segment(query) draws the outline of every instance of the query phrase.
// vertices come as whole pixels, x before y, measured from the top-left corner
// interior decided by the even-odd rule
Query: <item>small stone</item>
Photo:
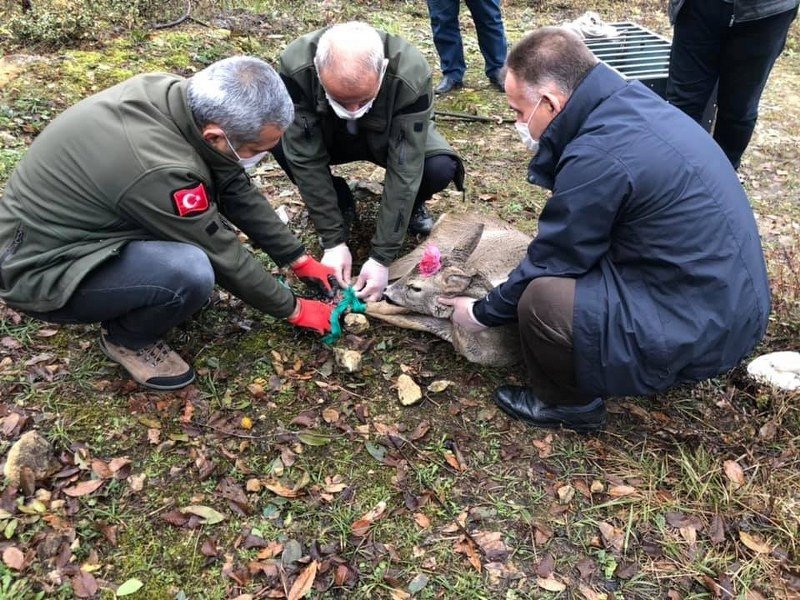
[[[9,450],[4,469],[4,474],[8,479],[10,484],[16,487],[20,485],[20,477],[23,467],[30,467],[35,481],[40,482],[59,469],[59,465],[54,456],[50,443],[36,431],[29,431],[21,436]]]
[[[365,315],[360,313],[347,313],[344,318],[344,326],[347,331],[357,335],[361,334],[368,330],[370,327],[369,323]]]
[[[405,406],[408,406],[416,404],[423,398],[421,387],[407,374],[401,374],[397,379],[398,394],[401,404]]]
[[[245,488],[247,492],[253,492],[253,493],[261,491],[262,487],[261,481],[257,478],[251,478],[247,480]]]
[[[355,350],[350,350],[338,348],[334,348],[334,356],[336,364],[347,372],[352,373],[359,371],[361,369],[362,355],[361,353]]]
[[[605,488],[604,484],[601,482],[597,480],[593,480],[590,487],[590,491],[594,494],[603,492]]]

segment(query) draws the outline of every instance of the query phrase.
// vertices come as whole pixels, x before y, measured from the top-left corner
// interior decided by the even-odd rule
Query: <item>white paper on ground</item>
[[[800,390],[800,352],[788,351],[783,351],[766,354],[758,357],[749,363],[747,367],[748,374],[755,379],[787,391]]]

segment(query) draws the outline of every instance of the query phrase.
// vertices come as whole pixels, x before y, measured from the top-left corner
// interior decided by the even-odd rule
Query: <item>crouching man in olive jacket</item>
[[[160,339],[172,328],[187,319],[207,301],[216,282],[257,309],[303,327],[323,332],[329,329],[331,305],[295,297],[290,290],[275,280],[239,241],[227,218],[280,265],[289,265],[300,277],[331,290],[327,277],[334,272],[309,256],[251,182],[244,169],[257,163],[278,141],[293,118],[293,104],[277,73],[263,61],[249,57],[234,57],[215,63],[188,79],[165,74],[139,75],[77,103],[48,125],[13,172],[0,205],[0,296],[9,306],[46,321],[65,323],[101,323],[100,347],[113,360],[122,365],[138,383],[154,389],[178,389],[194,380],[194,370]]]
[[[385,168],[384,189],[368,260],[362,266],[354,286],[360,299],[379,300],[388,282],[388,266],[400,251],[407,230],[413,234],[429,234],[433,221],[424,203],[452,181],[463,190],[463,168],[461,160],[433,125],[433,95],[430,65],[418,50],[399,37],[376,30],[363,22],[348,22],[310,33],[290,43],[281,56],[279,71],[295,103],[295,118],[283,139],[273,150],[276,159],[297,186],[324,247],[322,263],[333,268],[340,286],[350,285],[352,258],[348,244],[349,226],[355,216],[355,202],[345,179],[331,175],[330,166],[364,160]]]

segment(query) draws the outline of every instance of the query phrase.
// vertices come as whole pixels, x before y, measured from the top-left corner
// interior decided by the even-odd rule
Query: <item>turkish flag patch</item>
[[[204,186],[201,182],[196,187],[180,189],[173,193],[173,199],[177,213],[182,217],[206,211],[209,207],[209,200]]]

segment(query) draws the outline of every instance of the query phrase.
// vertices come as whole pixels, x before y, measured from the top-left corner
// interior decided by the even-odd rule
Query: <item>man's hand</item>
[[[487,326],[479,322],[474,315],[473,310],[473,306],[477,300],[468,297],[461,296],[457,297],[438,297],[437,301],[442,304],[454,307],[454,309],[451,317],[452,323],[469,332],[475,333],[487,329]]]
[[[349,249],[345,243],[340,244],[325,250],[321,261],[321,264],[332,268],[337,281],[342,288],[347,288],[350,284],[352,262],[352,258]]]
[[[360,299],[368,301],[376,301],[380,300],[388,283],[388,268],[382,265],[370,257],[362,267],[357,280],[355,284],[356,296]]]
[[[321,264],[309,255],[304,255],[299,258],[290,265],[292,270],[305,284],[318,290],[327,298],[331,298],[334,292],[329,278],[335,278],[335,272],[331,267]]]
[[[331,331],[330,319],[334,306],[324,302],[302,298],[297,298],[294,312],[287,319],[290,323],[296,326],[311,329],[321,334],[327,333]]]

